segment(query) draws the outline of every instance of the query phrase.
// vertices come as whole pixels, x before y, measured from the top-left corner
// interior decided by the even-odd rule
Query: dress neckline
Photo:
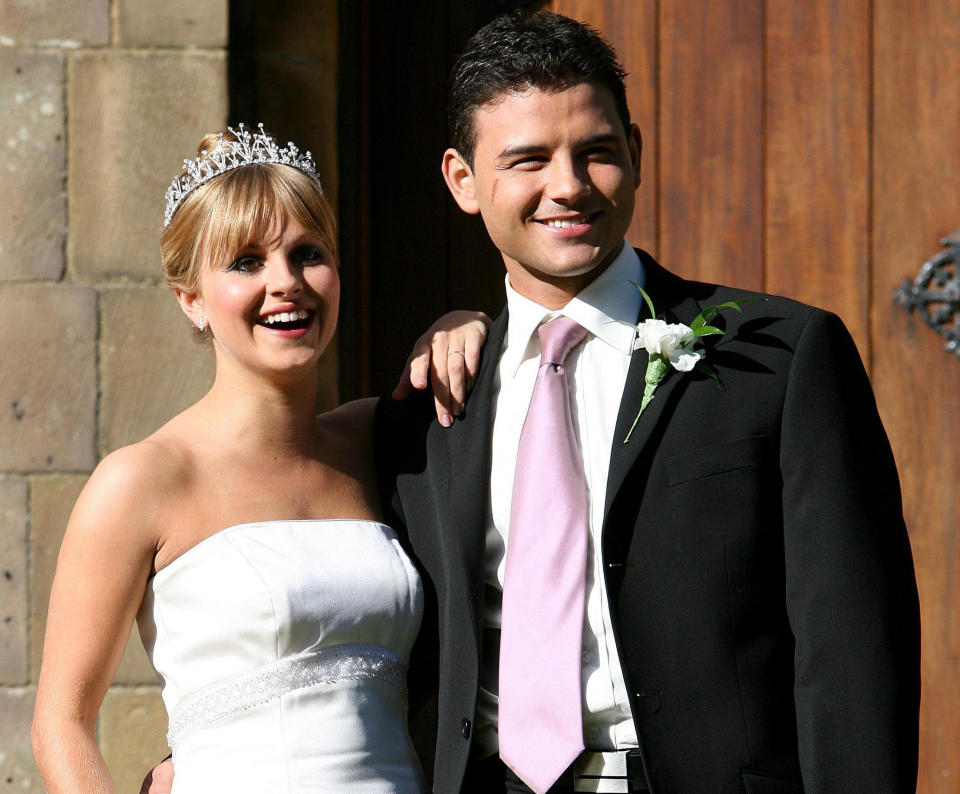
[[[329,518],[325,519],[270,519],[258,521],[241,522],[227,526],[210,534],[182,552],[172,560],[151,575],[150,579],[155,581],[169,569],[177,565],[182,559],[201,547],[216,539],[222,538],[237,530],[254,527],[279,524],[286,525],[311,524],[329,525],[336,524],[360,524],[377,526],[386,530],[395,536],[395,531],[388,525],[374,519],[356,518]]]

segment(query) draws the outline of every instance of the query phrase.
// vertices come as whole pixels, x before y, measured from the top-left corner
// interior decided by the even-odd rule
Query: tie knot
[[[586,336],[587,330],[569,317],[560,316],[540,326],[537,331],[541,346],[541,353],[540,366],[549,363],[558,366],[562,365],[570,351]]]

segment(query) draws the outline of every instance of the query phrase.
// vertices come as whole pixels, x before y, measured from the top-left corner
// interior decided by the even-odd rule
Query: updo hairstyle
[[[170,286],[189,293],[197,294],[202,267],[213,268],[230,262],[246,245],[267,243],[278,219],[292,219],[319,238],[333,259],[337,261],[336,226],[333,212],[318,183],[309,175],[291,166],[273,163],[254,163],[230,170],[197,187],[180,204],[161,236],[162,267],[165,279]],[[220,142],[220,133],[205,135],[198,147],[198,156],[214,151]],[[230,131],[223,133],[223,149],[229,152],[230,142],[238,140]]]

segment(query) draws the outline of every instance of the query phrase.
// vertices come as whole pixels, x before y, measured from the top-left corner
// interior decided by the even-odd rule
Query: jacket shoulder
[[[637,249],[647,274],[647,281],[655,289],[673,297],[671,303],[678,303],[683,299],[693,299],[700,310],[733,301],[739,306],[739,310],[730,310],[722,312],[723,322],[729,331],[745,326],[749,329],[762,324],[768,331],[782,338],[797,341],[808,327],[825,328],[831,333],[839,331],[843,335],[848,335],[841,319],[832,312],[785,296],[717,283],[684,278],[666,269],[644,251]],[[689,323],[693,317],[678,317],[676,321]]]

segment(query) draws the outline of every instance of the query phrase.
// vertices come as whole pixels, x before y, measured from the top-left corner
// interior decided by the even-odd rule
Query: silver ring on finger
[[[464,351],[458,350],[452,350],[448,352],[448,357],[455,355],[459,355],[465,357]]]

